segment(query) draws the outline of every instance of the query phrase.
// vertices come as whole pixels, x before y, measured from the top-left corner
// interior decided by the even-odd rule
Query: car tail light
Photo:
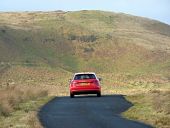
[[[74,86],[75,86],[79,83],[74,81],[73,81],[71,85]]]
[[[92,82],[94,83],[94,84],[99,86],[99,82],[96,80]]]

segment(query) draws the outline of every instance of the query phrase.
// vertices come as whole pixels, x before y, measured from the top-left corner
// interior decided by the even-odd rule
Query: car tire
[[[70,92],[70,98],[74,98],[74,94],[71,94]]]
[[[99,93],[101,92],[97,93],[97,97],[101,97],[101,93]]]

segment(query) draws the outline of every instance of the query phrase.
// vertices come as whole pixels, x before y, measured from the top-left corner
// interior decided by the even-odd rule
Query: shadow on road
[[[71,98],[66,96],[61,97],[57,97],[52,100],[44,106],[41,109],[38,114],[40,120],[42,124],[45,128],[65,128],[69,127],[74,128],[127,128],[152,128],[152,127],[143,123],[136,121],[125,119],[120,115],[134,105],[133,104],[126,100],[124,96],[122,95],[103,95],[102,97],[98,97],[91,95],[86,95],[84,96],[76,96],[75,98]]]

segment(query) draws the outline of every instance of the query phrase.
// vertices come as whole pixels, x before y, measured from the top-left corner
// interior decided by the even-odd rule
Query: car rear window
[[[76,76],[75,74],[74,80],[78,80],[87,79],[96,79],[95,75],[93,74],[77,74]]]

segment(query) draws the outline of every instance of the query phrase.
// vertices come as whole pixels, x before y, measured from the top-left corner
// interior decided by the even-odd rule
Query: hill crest
[[[126,14],[98,11],[93,11],[83,10],[85,11],[69,12],[58,11],[52,12],[38,12],[6,13],[0,13],[0,61],[4,63],[8,62],[13,65],[35,65],[59,67],[69,71],[85,71],[108,72],[164,72],[169,66],[170,58],[169,60],[170,46],[170,26],[161,22],[149,19]]]

